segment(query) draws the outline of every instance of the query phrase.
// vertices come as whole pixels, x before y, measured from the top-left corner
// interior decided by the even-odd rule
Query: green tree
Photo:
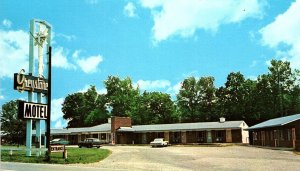
[[[215,86],[214,85],[214,78],[212,77],[202,77],[198,80],[195,79],[195,77],[191,77],[187,78],[183,81],[182,86],[178,94],[177,95],[177,104],[179,108],[181,115],[181,120],[184,122],[206,121],[210,121],[216,118],[215,112],[216,98],[215,94],[216,90]]]
[[[256,123],[267,120],[268,119],[276,117],[274,109],[274,103],[277,101],[274,101],[272,87],[270,80],[271,79],[269,74],[264,74],[258,77],[258,78],[256,87],[254,97],[256,100],[256,111],[253,117],[254,121],[255,119],[254,123]]]
[[[236,73],[232,72],[227,76],[227,80],[225,84],[225,88],[221,88],[224,90],[220,91],[219,89],[219,96],[222,95],[224,96],[219,98],[223,99],[222,103],[225,103],[221,106],[224,107],[224,115],[227,119],[232,120],[239,120],[245,117],[243,116],[244,112],[245,100],[246,93],[244,88],[244,84],[245,80],[243,75],[239,72]]]
[[[292,78],[293,76],[294,83],[292,87],[291,86],[290,101],[290,106],[286,109],[288,114],[291,114],[300,113],[300,70],[294,69]]]
[[[241,120],[243,120],[247,123],[253,125],[253,123],[258,123],[254,121],[256,120],[255,115],[257,111],[257,105],[256,90],[257,82],[258,81],[254,80],[246,79],[243,84],[244,102],[244,107],[242,115]]]
[[[178,94],[177,95],[177,104],[179,108],[181,116],[181,121],[183,122],[187,122],[200,121],[200,119],[196,109],[199,104],[199,88],[197,84],[197,79],[196,81],[195,77],[191,77],[184,79],[184,80]]]
[[[197,106],[197,110],[199,111],[200,117],[201,115],[200,121],[213,121],[217,119],[217,116],[215,115],[216,97],[215,92],[216,94],[216,89],[214,85],[214,78],[212,77],[201,77],[199,81],[197,82],[199,89],[199,106]]]
[[[18,118],[18,101],[14,100],[12,100],[2,105],[1,116],[1,132],[2,130],[4,135],[3,140],[4,138],[6,142],[13,144],[24,144],[26,136],[26,121],[22,120]]]
[[[106,107],[107,101],[106,96],[103,94],[98,94],[96,89],[95,86],[91,86],[84,94],[85,100],[85,105],[86,111],[89,111],[84,121],[86,125],[97,125],[102,123],[106,123],[108,117],[109,119],[110,115],[107,109],[107,105]]]
[[[87,91],[88,92],[80,92],[68,95],[65,99],[62,105],[62,112],[64,113],[63,118],[68,120],[68,128],[73,127],[86,127],[93,126],[98,124],[105,123],[110,116],[106,108],[106,99],[105,95],[99,95],[96,90],[95,86],[91,86]]]
[[[85,111],[84,107],[85,105],[84,94],[80,92],[72,94],[70,94],[66,97],[62,105],[62,112],[64,113],[63,118],[67,120],[68,120],[68,128],[80,127],[84,127],[86,126],[83,121],[86,117],[86,115],[88,111]]]
[[[215,95],[216,93],[216,101],[215,112],[216,110],[215,116],[220,118],[221,117],[226,117],[227,112],[227,108],[226,104],[227,106],[226,100],[227,102],[227,91],[225,87],[223,86],[222,86],[217,89]]]
[[[106,85],[107,92],[106,96],[108,101],[108,106],[112,108],[111,114],[114,116],[127,116],[131,117],[133,108],[135,108],[136,103],[137,99],[139,96],[139,89],[133,87],[131,79],[128,77],[123,80],[122,81],[119,77],[113,76],[109,76],[107,80],[105,82],[104,80],[105,87]]]
[[[168,94],[160,92],[145,92],[142,94],[141,101],[141,105],[139,113],[141,118],[141,123],[146,124],[155,124],[172,123],[178,121],[178,118],[175,112],[175,107],[174,103],[171,99],[171,96]]]
[[[294,82],[295,84],[295,79],[293,76],[292,70],[288,61],[275,60],[271,60],[271,65],[272,66],[268,67],[269,71],[271,88],[273,97],[273,112],[277,114],[277,116],[283,116],[288,115],[287,110],[285,110],[289,107],[290,94],[293,88]]]

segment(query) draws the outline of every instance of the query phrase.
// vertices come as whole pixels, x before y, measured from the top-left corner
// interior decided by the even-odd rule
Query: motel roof
[[[247,124],[243,121],[227,121],[223,122],[208,122],[186,123],[164,124],[142,125],[134,125],[131,127],[121,127],[116,131],[119,132],[152,132],[173,131],[178,131],[199,130],[204,130],[217,129],[221,130],[228,129],[233,129],[248,128]],[[73,128],[55,129],[51,129],[51,135],[60,135],[84,133],[110,133],[111,131],[111,123],[107,123],[99,125],[98,125],[91,127]],[[36,132],[35,130],[34,130],[33,131],[34,136]],[[44,134],[44,131],[42,131],[42,134]]]
[[[111,125],[110,123],[106,123],[104,124],[98,125],[91,127],[74,128],[55,129],[51,129],[51,135],[56,135],[73,134],[83,133],[100,132],[110,132],[111,130]],[[34,136],[36,132],[35,130],[34,130],[33,131]],[[46,133],[44,132],[46,131],[42,131],[42,134]]]
[[[296,121],[300,119],[300,114],[295,114],[297,115],[294,115],[283,117],[272,119],[266,121],[258,124],[251,127],[247,128],[247,130],[251,130],[265,128],[281,126],[283,126],[292,122]]]
[[[73,133],[89,132],[110,132],[111,130],[111,124],[109,123],[104,123],[106,124],[102,124],[91,127],[81,128],[76,128],[76,129],[71,132]],[[71,129],[73,128],[68,128]]]
[[[226,121],[224,122],[207,122],[187,123],[167,124],[142,125],[134,125],[131,127],[121,127],[116,131],[121,132],[150,132],[169,131],[181,131],[196,130],[200,130],[219,129],[239,129],[243,127],[248,127],[246,123],[243,121]]]

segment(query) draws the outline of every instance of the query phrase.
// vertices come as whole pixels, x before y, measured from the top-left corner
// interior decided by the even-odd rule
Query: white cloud
[[[103,89],[97,90],[98,94],[107,94],[107,89],[105,88],[101,88]]]
[[[274,21],[261,29],[260,32],[262,36],[262,44],[273,48],[277,51],[276,54],[278,58],[287,58],[291,62],[291,66],[295,68],[300,68],[300,36],[299,32],[300,28],[300,1],[298,0],[291,4],[291,6],[282,14],[278,15]]]
[[[90,85],[85,85],[83,88],[78,91],[78,92],[83,93],[83,92],[87,92],[87,91],[90,87]]]
[[[29,37],[28,33],[22,30],[8,30],[8,31],[0,29],[0,79],[5,77],[12,78],[13,74],[18,72],[22,69],[25,69],[27,71],[28,67]],[[103,61],[102,56],[98,55],[89,57],[85,59],[79,57],[81,50],[75,50],[72,56],[72,62],[68,60],[69,51],[63,47],[57,46],[58,47],[53,49],[52,62],[52,66],[65,69],[75,69],[77,68],[76,64],[86,73],[96,72],[98,67],[99,63]],[[35,56],[37,56],[37,51],[35,48]]]
[[[53,50],[54,52],[53,51],[52,62],[52,66],[66,69],[75,69],[76,67],[68,61],[67,57],[68,53],[65,51],[63,47],[58,47]]]
[[[3,89],[0,88],[0,100],[2,100],[6,97],[3,96]]]
[[[266,62],[265,60],[265,66],[266,64],[269,68],[271,65],[271,60],[267,60]]]
[[[249,79],[253,81],[256,81],[257,80],[257,76],[251,75],[246,78]]]
[[[13,30],[8,31],[0,30],[0,78],[5,77],[12,77],[12,74],[18,72],[22,69],[28,70],[28,57],[29,37],[28,33],[22,30],[15,31]],[[68,61],[67,56],[68,53],[66,51],[63,47],[58,47],[53,50],[52,62],[52,66],[67,69],[75,68],[75,66]],[[37,50],[34,51],[37,53]]]
[[[134,87],[135,87],[139,86],[140,90],[145,91],[143,90],[150,91],[156,91],[161,90],[159,91],[164,92],[170,94],[173,100],[174,99],[175,101],[176,97],[176,93],[177,95],[182,85],[182,84],[183,83],[179,82],[174,85],[172,85],[170,81],[166,80],[153,80],[155,81],[147,80],[138,80],[135,84],[134,82]]]
[[[168,88],[167,91],[167,93],[170,93],[172,97],[173,97],[177,96],[175,95],[178,94],[180,89],[182,85],[182,84],[183,83],[179,82],[173,86]]]
[[[148,80],[138,80],[136,84],[135,83],[136,87],[138,85],[141,90],[152,90],[164,88],[169,87],[171,85],[170,81],[166,80],[156,80],[152,81]]]
[[[152,29],[154,38],[154,41],[158,42],[165,40],[174,35],[177,35],[183,37],[188,37],[193,35],[197,29],[201,29],[210,31],[214,32],[218,30],[219,26],[223,24],[238,23],[248,18],[261,18],[263,14],[263,8],[265,5],[265,1],[253,0],[245,0],[241,1],[231,0],[187,0],[141,0],[142,6],[150,9],[154,18],[154,25]]]
[[[5,18],[2,22],[3,26],[7,27],[5,28],[10,28],[12,24],[12,22],[10,20],[6,19]]]
[[[55,122],[62,118],[63,118],[63,114],[61,110],[62,109],[62,105],[64,101],[64,98],[61,98],[57,99],[53,99],[51,102],[51,121],[54,121]]]
[[[82,92],[87,92],[87,90],[92,86],[90,85],[85,85],[82,89],[77,92],[79,92],[84,93]],[[103,88],[104,89],[96,90],[98,94],[106,94],[107,93],[107,89]]]
[[[4,31],[0,29],[0,78],[7,77],[12,78],[13,74],[18,72],[22,69],[27,69],[28,67],[28,47],[29,37],[28,33],[25,32],[21,30],[16,31],[10,30],[12,31]]]
[[[81,51],[79,50],[75,50],[73,54],[72,55],[73,58],[76,59],[78,58]]]
[[[54,126],[54,128],[66,128],[67,124],[67,121],[63,120],[57,120]]]
[[[135,17],[136,15],[136,8],[132,2],[128,2],[126,6],[124,8],[124,14],[129,17]]]
[[[252,61],[252,62],[249,67],[252,68],[256,66],[258,62],[256,60]]]
[[[101,61],[102,63],[103,59],[101,55],[96,55],[98,56],[93,56],[83,59],[79,59],[78,58],[77,63],[80,67],[85,73],[93,73],[97,71],[97,68]]]
[[[69,54],[67,49],[66,51],[63,47],[59,47],[55,49],[54,48],[53,58],[52,62],[53,66],[62,68],[67,69],[75,69],[77,68],[77,64],[82,70],[82,71],[89,74],[89,73],[93,73],[97,71],[98,66],[103,60],[102,56],[101,55],[91,56],[86,58],[82,57],[80,57],[81,50],[76,50],[72,53],[72,57],[74,64],[68,61],[68,57],[67,57]]]
[[[61,37],[67,40],[67,41],[71,41],[76,39],[76,36],[74,35],[68,35],[60,33],[56,34],[57,37]]]

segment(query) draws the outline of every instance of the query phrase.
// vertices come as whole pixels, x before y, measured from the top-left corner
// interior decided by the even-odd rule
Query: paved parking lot
[[[89,164],[83,166],[103,168],[110,170],[178,170],[182,171],[195,170],[271,170],[300,170],[300,156],[290,151],[285,151],[265,149],[253,147],[243,146],[213,147],[183,147],[173,146],[162,148],[152,148],[148,146],[104,146],[103,148],[109,149],[113,152],[108,158],[98,163]]]

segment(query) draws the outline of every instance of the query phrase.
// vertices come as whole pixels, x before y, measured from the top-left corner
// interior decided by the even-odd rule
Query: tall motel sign
[[[45,144],[48,149],[48,152],[52,152],[49,149],[50,135],[50,129],[51,87],[51,26],[47,22],[42,20],[33,19],[30,21],[29,44],[29,63],[28,74],[25,74],[25,70],[23,69],[18,73],[14,73],[14,89],[20,92],[24,91],[28,92],[28,101],[19,101],[18,116],[22,119],[26,119],[26,156],[31,156],[32,146],[32,128],[33,120],[35,120],[36,126],[36,139],[35,137],[37,151],[37,155],[41,155],[41,120],[46,120],[46,133]],[[35,68],[35,48],[37,48],[38,59],[37,70],[37,74]],[[44,73],[44,63],[46,63],[46,70]],[[47,61],[44,61],[44,55],[45,57]],[[36,94],[36,100],[34,95],[34,94]]]

